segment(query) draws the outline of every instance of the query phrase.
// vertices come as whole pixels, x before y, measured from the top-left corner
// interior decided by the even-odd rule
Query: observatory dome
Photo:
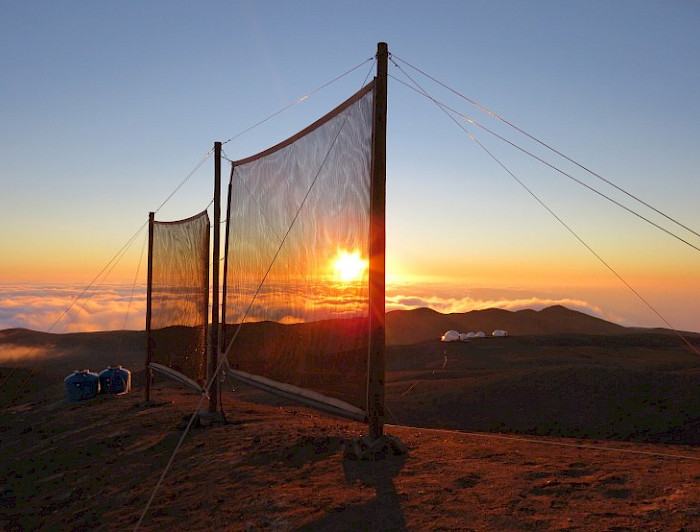
[[[449,330],[441,337],[441,341],[446,342],[458,341],[460,339],[460,335],[458,331],[454,330]]]

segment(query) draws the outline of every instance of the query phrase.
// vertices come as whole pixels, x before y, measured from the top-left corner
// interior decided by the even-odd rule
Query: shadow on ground
[[[408,530],[393,481],[403,467],[407,456],[402,456],[388,456],[378,461],[344,459],[343,466],[346,480],[351,483],[358,481],[364,484],[373,486],[376,491],[375,499],[366,504],[341,507],[313,522],[299,528],[298,531],[345,530]]]

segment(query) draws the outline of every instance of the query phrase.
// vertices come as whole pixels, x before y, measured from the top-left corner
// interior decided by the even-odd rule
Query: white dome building
[[[441,341],[446,342],[460,341],[460,335],[458,331],[454,330],[449,330],[441,337]]]
[[[497,329],[492,332],[492,336],[495,337],[504,337],[508,336],[508,332],[504,330]]]

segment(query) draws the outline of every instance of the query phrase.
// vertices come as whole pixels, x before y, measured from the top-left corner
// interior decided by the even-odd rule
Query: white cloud
[[[132,298],[132,287],[112,285],[99,287],[85,291],[84,287],[71,286],[23,285],[0,285],[0,329],[15,328],[23,328],[60,333],[69,332],[128,329],[141,330],[145,328],[145,288],[137,286]]]
[[[132,294],[132,286],[107,285],[83,292],[85,287],[71,286],[19,285],[0,285],[0,329],[15,328],[25,328],[56,333],[130,329],[145,330],[145,310],[146,306],[145,287],[138,284]],[[529,308],[538,310],[553,305],[560,305],[617,323],[624,323],[621,318],[606,311],[584,299],[564,297],[551,294],[531,292],[517,289],[465,289],[447,284],[403,284],[387,285],[386,311],[427,307],[443,313],[459,313],[488,308],[499,308],[514,311]],[[334,300],[324,299],[317,295],[317,305],[313,312],[306,312],[306,319],[321,319],[327,316],[328,308],[337,313],[345,307]],[[275,309],[274,318],[286,322],[299,321],[298,309],[283,305]],[[262,304],[266,298],[262,295],[258,303]]]
[[[498,308],[512,311],[531,309],[539,310],[554,305],[559,305],[616,323],[623,323],[621,318],[583,299],[564,297],[548,294],[530,292],[518,289],[464,289],[456,288],[452,285],[435,283],[418,285],[402,284],[387,287],[386,310],[404,310],[420,307],[427,307],[442,313],[460,313],[491,308]]]

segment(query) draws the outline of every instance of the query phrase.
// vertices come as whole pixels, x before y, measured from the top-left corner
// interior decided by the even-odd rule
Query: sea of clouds
[[[88,288],[76,285],[0,284],[0,329],[21,328],[58,333],[124,329],[145,330],[146,286],[106,285]],[[585,300],[519,289],[461,288],[445,283],[395,283],[387,285],[386,296],[386,311],[401,310],[423,307],[428,307],[443,313],[453,313],[490,308],[500,308],[513,311],[529,308],[538,310],[553,305],[560,305],[617,323],[624,323],[620,317],[607,312]]]
[[[512,288],[462,288],[453,284],[441,283],[404,284],[387,285],[386,296],[386,310],[405,310],[422,307],[427,307],[442,313],[459,313],[490,308],[498,308],[511,311],[530,309],[540,310],[553,305],[559,305],[616,323],[623,323],[623,319],[583,299],[578,299],[540,291]]]
[[[100,330],[145,329],[146,294],[144,286],[105,285],[98,287],[85,288],[84,286],[68,285],[14,284],[16,285],[0,285],[0,329],[21,328],[58,333],[95,331]]]

